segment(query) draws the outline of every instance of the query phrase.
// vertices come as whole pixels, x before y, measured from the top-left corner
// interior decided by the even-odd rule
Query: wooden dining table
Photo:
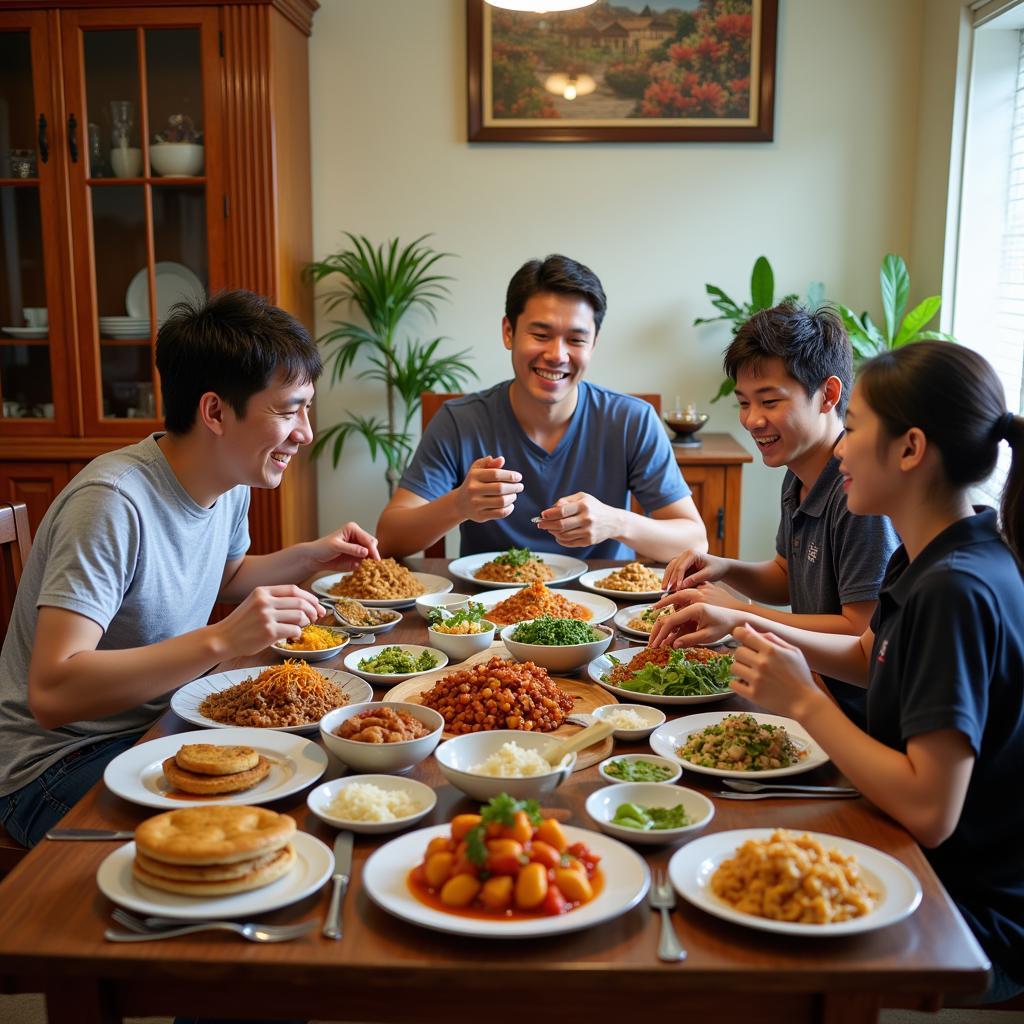
[[[713,797],[715,816],[704,832],[781,826],[847,837],[883,851],[905,864],[921,882],[924,900],[910,917],[884,928],[850,936],[802,938],[765,932],[719,919],[680,899],[671,917],[689,956],[679,964],[658,961],[659,916],[644,902],[611,920],[582,931],[542,938],[508,940],[446,935],[397,919],[374,905],[361,884],[365,859],[392,836],[356,835],[352,883],[343,908],[344,939],[331,942],[316,929],[292,942],[261,945],[218,931],[132,945],[104,940],[114,906],[97,888],[95,873],[114,843],[42,841],[0,885],[0,977],[25,990],[44,992],[50,1024],[99,1024],[139,1015],[189,1015],[427,1024],[473,1018],[492,1024],[521,1024],[525,1021],[608,1022],[652,1015],[719,1022],[869,1024],[884,1005],[934,1011],[945,995],[965,996],[985,988],[987,959],[909,833],[865,799],[726,800]],[[100,782],[61,822],[62,826],[132,829],[155,812],[117,798]],[[583,808],[587,797],[604,782],[594,765],[577,771],[542,804],[569,825],[594,827]],[[443,823],[478,806],[446,782],[432,756],[410,773],[436,790],[437,806],[417,827]],[[331,892],[328,885],[311,897],[259,918],[267,923],[322,922]],[[336,833],[306,809],[307,790],[271,805],[330,846]],[[412,608],[383,640],[426,644],[425,621]],[[195,728],[168,711],[143,740]],[[687,770],[680,783],[711,795],[721,788],[716,779]],[[677,846],[637,848],[652,868],[665,867]],[[830,764],[801,776],[809,784],[843,781]],[[695,706],[693,711],[750,709],[751,705],[734,694],[720,704]],[[447,561],[413,558],[409,567],[447,576]],[[266,665],[266,654],[226,664],[227,668]],[[616,753],[644,751],[647,745],[616,743]],[[326,779],[342,770],[333,760]],[[616,638],[615,647],[642,644]],[[478,589],[456,580],[458,591]],[[323,667],[340,667],[341,656]]]

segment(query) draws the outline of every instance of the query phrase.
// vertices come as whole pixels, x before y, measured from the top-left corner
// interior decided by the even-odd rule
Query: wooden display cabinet
[[[0,499],[27,502],[33,532],[56,494],[90,459],[162,428],[162,406],[155,360],[155,334],[173,302],[206,291],[245,287],[266,296],[313,327],[312,293],[300,280],[312,249],[307,43],[316,0],[247,0],[243,3],[64,0],[6,0],[0,14]],[[280,489],[254,492],[250,520],[254,554],[316,536],[315,469],[306,456],[293,460]],[[172,127],[179,136],[156,143]]]
[[[706,526],[710,553],[732,558],[739,558],[742,467],[754,458],[728,433],[701,433],[701,446],[673,445],[674,454]]]

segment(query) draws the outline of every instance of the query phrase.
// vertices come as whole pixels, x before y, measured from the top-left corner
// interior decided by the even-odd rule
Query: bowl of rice
[[[379,774],[368,774],[336,779],[318,786],[310,792],[307,798],[307,807],[321,820],[332,827],[368,834],[379,834],[397,831],[419,821],[432,811],[436,803],[436,793],[428,786],[415,780]]]
[[[667,720],[665,714],[657,708],[645,705],[616,703],[600,706],[592,712],[594,718],[605,721],[615,727],[614,738],[623,741],[639,741],[644,739]]]
[[[558,741],[549,735],[515,730],[494,730],[489,732],[469,733],[443,742],[434,753],[444,778],[471,798],[486,801],[502,792],[518,799],[536,798],[553,791],[571,775],[576,763],[576,753],[569,754],[557,767],[552,765],[544,758],[544,751]]]
[[[438,712],[418,704],[395,702],[370,702],[363,704],[336,708],[320,720],[320,733],[325,747],[347,766],[361,772],[394,773],[407,771],[430,755],[440,740],[445,720]]]
[[[519,661],[531,661],[551,672],[570,672],[582,668],[603,654],[612,643],[613,633],[607,626],[593,625],[574,619],[566,619],[545,616],[503,627],[499,636],[508,650]]]

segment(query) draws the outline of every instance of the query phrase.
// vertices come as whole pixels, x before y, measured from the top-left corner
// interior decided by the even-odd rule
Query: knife
[[[44,836],[49,840],[130,840],[134,838],[134,831],[120,831],[105,829],[75,828],[52,828]]]
[[[351,831],[340,831],[335,840],[334,847],[335,869],[332,877],[333,889],[330,903],[322,931],[323,936],[330,939],[338,940],[342,938],[341,910],[342,902],[350,880],[354,835]]]

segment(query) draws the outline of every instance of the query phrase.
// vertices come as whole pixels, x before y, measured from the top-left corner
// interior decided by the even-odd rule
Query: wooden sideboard
[[[702,442],[700,446],[673,444],[676,461],[693,493],[693,498],[706,526],[710,553],[733,558],[739,557],[742,466],[754,459],[729,433],[702,433],[698,435]]]

